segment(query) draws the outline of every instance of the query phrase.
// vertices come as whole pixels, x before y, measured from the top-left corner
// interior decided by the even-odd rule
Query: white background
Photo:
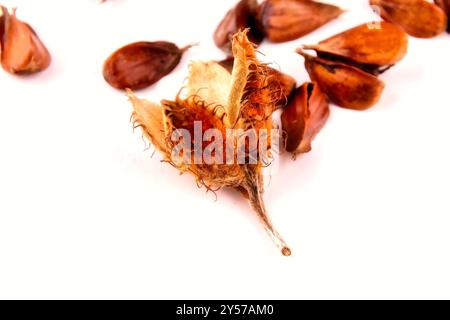
[[[33,25],[53,55],[53,64],[45,73],[23,78],[0,72],[0,298],[399,298],[450,298],[450,209],[449,198],[450,164],[449,138],[450,134],[449,75],[450,36],[446,34],[431,40],[411,39],[409,53],[403,61],[381,77],[387,85],[380,103],[369,111],[359,112],[332,107],[331,119],[313,144],[313,151],[293,162],[288,154],[282,157],[280,170],[273,176],[265,197],[272,220],[293,250],[292,258],[283,258],[272,244],[247,203],[235,192],[221,190],[215,203],[213,195],[197,188],[192,177],[179,175],[172,167],[159,162],[161,156],[146,150],[138,132],[133,134],[130,119],[131,108],[124,94],[109,87],[101,76],[102,63],[109,54],[120,46],[139,40],[171,40],[182,46],[197,42],[202,44],[188,52],[175,72],[150,89],[139,92],[139,96],[158,101],[163,98],[173,98],[185,79],[189,61],[195,59],[222,59],[222,54],[211,42],[214,29],[234,0],[174,0],[154,1],[118,0],[102,5],[93,0],[73,0],[7,1],[2,4],[19,7],[18,16]],[[311,44],[351,27],[377,18],[364,0],[331,1],[349,11],[338,19],[304,38],[289,43],[274,45],[266,42],[259,48],[265,55],[264,60],[276,62],[283,71],[296,77],[299,83],[309,80],[300,57],[293,50],[301,44]]]

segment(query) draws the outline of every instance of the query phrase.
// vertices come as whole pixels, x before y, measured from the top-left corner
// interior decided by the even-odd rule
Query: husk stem
[[[281,251],[284,256],[291,256],[291,250],[278,232],[274,227],[268,216],[263,199],[263,187],[262,176],[259,172],[260,169],[256,169],[248,165],[245,170],[246,177],[246,181],[243,186],[248,193],[249,201],[258,216],[266,231],[274,243]]]

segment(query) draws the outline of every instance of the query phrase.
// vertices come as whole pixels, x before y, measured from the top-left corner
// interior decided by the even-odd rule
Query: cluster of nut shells
[[[378,102],[385,86],[377,76],[390,68],[405,56],[408,46],[408,36],[399,26],[383,21],[363,24],[322,41],[315,45],[306,45],[296,51],[305,58],[305,66],[312,80],[315,81],[332,102],[342,107],[359,110],[367,109]],[[312,50],[316,52],[316,57],[309,54],[304,50]]]
[[[265,0],[259,4],[257,0],[240,0],[225,16],[216,29],[214,35],[214,41],[217,46],[230,54],[231,44],[230,38],[237,32],[243,29],[249,29],[249,38],[256,46],[266,38],[275,43],[285,42],[297,39],[313,31],[341,15],[344,12],[338,7],[332,5],[310,0]]]

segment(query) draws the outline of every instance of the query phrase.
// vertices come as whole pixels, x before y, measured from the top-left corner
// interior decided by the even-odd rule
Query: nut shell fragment
[[[329,117],[330,112],[329,105],[327,98],[315,83],[304,83],[301,87],[297,88],[281,116],[282,126],[286,136],[286,150],[292,154],[305,153],[311,151],[311,143],[314,138],[324,126]]]
[[[243,29],[249,28],[249,32],[248,34],[249,40],[255,44],[260,44],[265,36],[258,29],[256,21],[256,15],[258,7],[258,3],[257,0],[240,0],[236,6],[228,11],[226,15],[217,27],[214,34],[214,41],[217,47],[221,48],[228,53],[231,53],[232,47],[231,39],[234,34]]]
[[[6,8],[1,7],[2,16],[0,17],[1,53],[1,58],[2,66],[7,72],[15,74],[30,74],[42,71],[48,68],[51,62],[51,57],[49,52],[36,33],[28,24],[20,20],[16,16],[16,9],[10,14]]]
[[[374,26],[370,23],[366,23],[343,32],[320,42],[316,45],[303,46],[304,49],[314,49],[319,57],[335,61],[340,61],[360,68],[370,73],[377,74],[383,69],[397,63],[406,55],[408,46],[408,35],[398,26],[388,22],[383,21]]]
[[[312,81],[316,82],[322,90],[329,98],[333,102],[339,106],[346,108],[358,110],[363,110],[369,108],[378,102],[384,89],[384,83],[376,77],[357,68],[339,62],[335,62],[306,54],[300,49],[296,51],[305,58],[305,67],[309,74]]]
[[[284,42],[294,40],[303,36],[315,30],[330,21],[340,16],[343,12],[341,9],[335,6],[309,0],[265,0],[260,7],[258,15],[258,21],[266,35],[272,42]]]
[[[378,8],[382,18],[393,23],[397,24],[403,28],[409,35],[420,38],[429,38],[434,37],[444,32],[447,27],[447,18],[445,12],[437,6],[424,0],[370,0],[370,4]]]
[[[105,62],[103,68],[103,76],[108,83],[115,88],[120,89],[129,89],[136,90],[145,88],[157,82],[174,70],[180,61],[184,52],[188,50],[190,46],[181,49],[171,42],[161,41],[156,42],[138,42],[127,45],[114,52]]]

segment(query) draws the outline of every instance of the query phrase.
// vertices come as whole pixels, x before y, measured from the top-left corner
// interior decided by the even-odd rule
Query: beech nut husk
[[[229,10],[223,19],[216,28],[213,39],[217,47],[218,47],[230,54],[232,49],[231,40],[232,36],[239,31],[245,29],[249,29],[248,33],[248,37],[251,42],[257,45],[263,42],[264,36],[258,28],[256,21],[256,17],[258,6],[257,0],[240,0],[236,6]]]
[[[305,58],[305,67],[310,76],[311,80],[317,83],[330,100],[339,106],[346,108],[358,110],[363,110],[369,108],[378,102],[384,89],[384,83],[375,76],[360,69],[340,62],[336,62],[317,57],[312,56],[299,49],[296,51]]]
[[[303,36],[315,30],[330,21],[340,16],[343,12],[341,9],[335,6],[309,0],[265,0],[260,6],[258,14],[258,21],[264,33],[270,41],[278,43],[294,40]]]
[[[156,42],[140,42],[132,43],[121,48],[114,52],[105,62],[103,68],[103,75],[105,80],[113,87],[119,89],[129,89],[136,90],[145,88],[154,84],[174,70],[179,63],[183,55],[191,46],[186,47],[181,49],[173,43],[165,41],[158,41]]]
[[[161,153],[166,161],[183,173],[191,173],[195,178],[198,186],[203,186],[208,190],[217,190],[221,188],[231,188],[241,193],[250,203],[269,235],[284,256],[291,256],[291,250],[271,223],[263,200],[264,184],[263,168],[270,164],[263,160],[272,153],[272,131],[275,127],[271,118],[279,90],[268,76],[267,65],[260,62],[257,57],[254,45],[247,38],[248,29],[234,35],[232,39],[232,52],[235,60],[231,74],[216,62],[193,62],[190,66],[187,80],[175,99],[154,103],[138,98],[128,89],[128,95],[133,105],[133,117],[136,127],[141,127],[144,135]],[[255,130],[257,142],[263,142],[267,147],[254,149],[258,156],[253,163],[241,163],[236,161],[237,155],[232,152],[230,162],[224,162],[222,157],[211,157],[212,162],[192,161],[195,157],[195,139],[186,142],[194,148],[183,151],[181,162],[173,152],[177,143],[171,138],[176,131],[184,129],[190,132],[194,131],[195,122],[200,122],[204,129],[213,129],[230,140],[231,150],[237,150],[239,141],[246,130]],[[252,150],[244,148],[245,157],[249,157]],[[203,150],[209,146],[200,144],[197,150]],[[258,134],[263,132],[267,132],[266,137]],[[218,143],[221,147],[224,143]]]
[[[442,9],[443,9],[447,16],[447,32],[449,32],[450,34],[450,0],[435,0],[435,3]]]
[[[275,109],[283,108],[287,103],[289,99],[293,93],[297,85],[296,80],[292,77],[272,67],[266,66],[266,72],[270,82],[275,84],[273,85],[279,88],[278,93],[277,101],[275,103]],[[233,57],[217,62],[224,68],[231,73],[233,69],[234,59]]]
[[[12,74],[31,74],[45,70],[51,64],[51,56],[47,49],[41,41],[35,31],[26,23],[20,20],[16,16],[16,9],[13,10],[12,14],[4,7],[0,7],[1,15],[0,22],[1,61],[3,69]]]
[[[316,45],[309,45],[303,46],[303,49],[308,49],[315,50],[318,57],[341,62],[357,67],[371,74],[377,75],[383,72],[398,62],[406,55],[408,47],[408,37],[404,30],[398,26],[388,22],[383,21],[375,24],[363,24],[338,34],[320,42]]]
[[[305,83],[295,90],[288,104],[283,111],[281,118],[282,126],[286,141],[285,142],[286,151],[294,154],[305,153],[311,151],[311,142],[324,126],[329,117],[330,112],[328,100],[317,84],[313,83]]]
[[[370,0],[370,4],[377,7],[382,18],[393,23],[397,24],[403,28],[409,35],[420,38],[429,38],[434,37],[444,32],[447,27],[447,17],[444,11],[435,4],[422,0]]]

